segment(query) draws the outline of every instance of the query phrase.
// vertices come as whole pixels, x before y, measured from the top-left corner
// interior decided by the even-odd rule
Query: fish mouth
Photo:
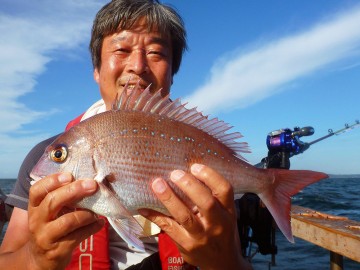
[[[33,173],[30,173],[30,183],[33,184],[39,180],[45,177],[45,175],[43,176],[40,175],[40,176]]]

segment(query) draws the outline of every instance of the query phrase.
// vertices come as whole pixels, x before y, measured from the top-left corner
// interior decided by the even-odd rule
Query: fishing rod
[[[276,130],[271,132],[267,135],[266,143],[269,151],[267,157],[262,159],[262,161],[254,166],[259,168],[263,168],[272,167],[271,163],[276,162],[276,167],[287,168],[287,170],[290,166],[289,158],[293,157],[292,156],[300,154],[307,150],[310,146],[314,144],[330,137],[334,135],[339,135],[346,132],[350,131],[360,126],[360,121],[355,119],[355,123],[350,125],[345,123],[345,127],[335,131],[331,129],[328,130],[328,134],[310,142],[304,142],[300,140],[301,137],[306,136],[310,136],[314,134],[314,128],[310,126],[304,127],[302,128],[296,127],[292,130],[288,128]]]
[[[255,194],[247,193],[240,199],[236,202],[241,214],[238,223],[239,232],[241,232],[242,250],[244,256],[251,259],[258,252],[264,255],[271,254],[271,261],[269,264],[269,268],[276,265],[275,256],[277,253],[277,248],[275,238],[275,228],[272,217],[268,210],[260,204],[260,199]],[[260,168],[273,168],[290,169],[290,157],[304,152],[312,145],[334,135],[339,135],[360,126],[359,119],[353,125],[345,124],[345,127],[335,131],[329,129],[328,134],[310,142],[303,142],[299,139],[304,136],[310,136],[314,134],[314,128],[310,126],[301,128],[297,127],[292,130],[288,128],[276,130],[271,132],[267,135],[266,143],[268,148],[268,156],[262,159],[261,162],[253,166]],[[252,242],[256,242],[258,246],[257,250],[252,254]]]
[[[345,124],[345,127],[335,132],[331,129],[328,130],[329,134],[319,138],[315,140],[308,143],[310,145],[311,145],[318,142],[330,137],[334,135],[339,135],[343,133],[347,132],[355,128],[360,126],[360,121],[358,120],[356,120],[354,124],[351,125]]]

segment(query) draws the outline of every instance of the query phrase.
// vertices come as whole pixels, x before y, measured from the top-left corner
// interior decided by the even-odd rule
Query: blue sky
[[[360,118],[360,3],[354,0],[287,1],[283,0],[261,1],[230,0],[223,2],[210,0],[204,1],[165,1],[176,7],[184,19],[188,34],[189,49],[185,54],[180,72],[175,76],[171,97],[181,97],[207,114],[218,117],[235,127],[231,130],[240,132],[245,136],[242,140],[249,143],[252,152],[244,156],[253,165],[267,155],[266,136],[269,132],[280,128],[310,126],[315,127],[315,134],[310,137],[303,137],[303,141],[311,141],[328,133],[328,129],[336,130]],[[98,9],[108,1],[90,0],[36,0],[0,0],[0,126],[0,178],[15,178],[20,165],[27,152],[39,141],[62,131],[68,121],[75,117],[100,98],[97,86],[93,79],[88,46],[92,21]],[[291,159],[292,169],[310,169],[333,173],[360,173],[360,128],[338,136],[334,136],[313,146],[306,152]]]

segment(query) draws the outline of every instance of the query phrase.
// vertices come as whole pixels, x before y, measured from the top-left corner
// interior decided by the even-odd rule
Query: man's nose
[[[129,72],[132,73],[139,75],[148,71],[148,65],[146,56],[146,52],[143,50],[135,50],[133,51],[132,51],[128,59],[127,67]]]

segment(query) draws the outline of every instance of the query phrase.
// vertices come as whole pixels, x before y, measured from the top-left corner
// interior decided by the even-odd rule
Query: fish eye
[[[63,145],[57,145],[50,153],[50,157],[54,162],[61,163],[65,161],[67,157],[68,153],[67,148]]]

